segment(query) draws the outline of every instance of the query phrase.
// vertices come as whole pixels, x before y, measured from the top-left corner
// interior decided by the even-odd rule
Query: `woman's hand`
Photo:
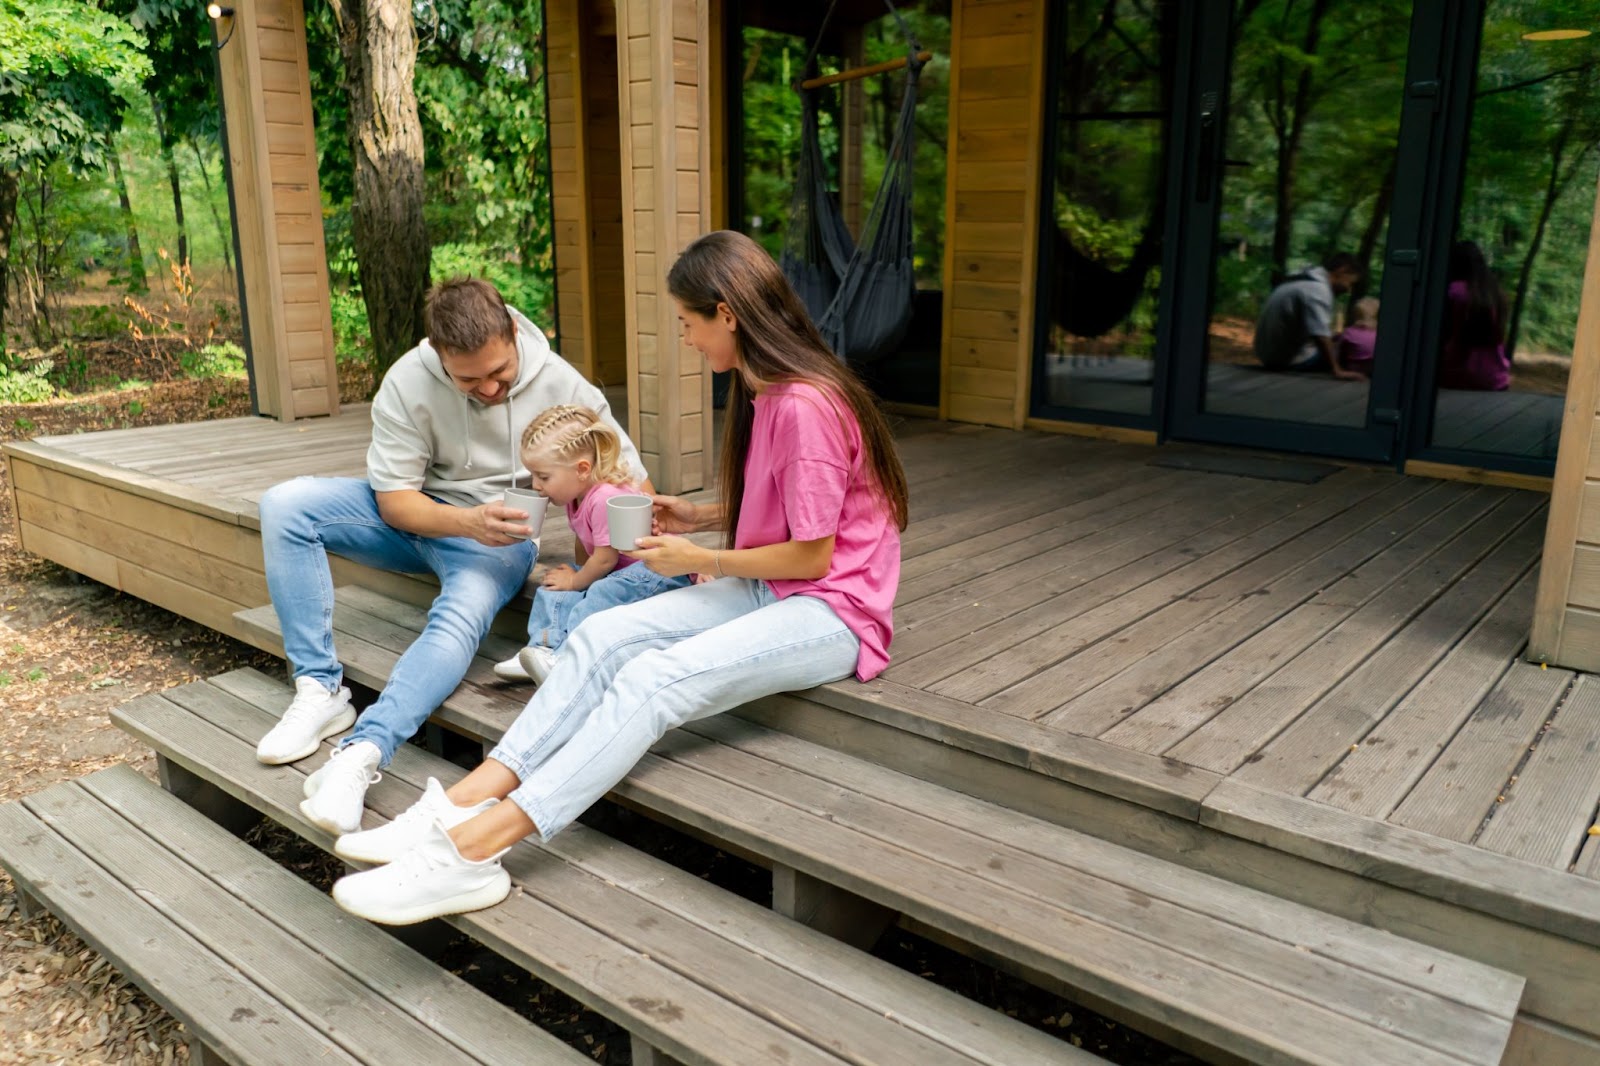
[[[676,496],[653,495],[652,533],[659,535],[680,535],[698,531],[700,527],[699,518],[699,507],[691,501]]]
[[[570,566],[564,564],[552,568],[547,571],[543,579],[543,587],[552,591],[571,591],[575,589],[575,583],[576,571]]]
[[[682,575],[710,571],[712,564],[712,552],[680,536],[667,535],[638,538],[635,549],[625,553],[646,565],[652,571],[664,577],[677,577]]]

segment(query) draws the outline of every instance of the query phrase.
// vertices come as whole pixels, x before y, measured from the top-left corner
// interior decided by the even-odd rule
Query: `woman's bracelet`
[[[714,567],[716,571],[716,576],[720,578],[725,576],[721,567],[720,562],[721,549],[714,550]]]

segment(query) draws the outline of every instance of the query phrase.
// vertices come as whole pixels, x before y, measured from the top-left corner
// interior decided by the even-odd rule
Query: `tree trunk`
[[[188,142],[195,157],[205,190],[205,199],[218,234],[227,274],[230,280],[233,276],[232,249],[233,243],[231,229],[223,224],[216,207],[213,190],[205,160],[198,143],[190,138]]]
[[[1396,175],[1396,155],[1391,155],[1389,165],[1377,192],[1372,215],[1362,233],[1355,254],[1361,265],[1363,273],[1351,290],[1348,306],[1352,306],[1369,292],[1371,287],[1371,260],[1377,249],[1377,242],[1390,212]]]
[[[120,162],[119,152],[113,144],[108,156],[125,224],[128,261],[128,291],[141,293],[148,292],[148,282],[135,220],[132,210],[127,184]]]
[[[162,103],[152,92],[148,96],[152,106],[163,162],[167,171],[172,196],[177,234],[177,260],[180,265],[189,264],[189,252],[182,194],[172,141],[169,136]]]
[[[1274,271],[1288,272],[1287,260],[1294,214],[1294,184],[1298,153],[1310,110],[1310,95],[1314,79],[1311,65],[1303,65],[1297,78],[1293,106],[1279,140],[1275,189],[1276,210],[1271,255]],[[1315,57],[1319,48],[1321,23],[1327,12],[1332,0],[1315,0],[1310,11],[1303,47],[1305,55]]]
[[[424,182],[424,149],[413,80],[417,46],[410,3],[400,0],[328,0],[337,22],[344,65],[344,84],[350,109],[349,135],[354,165],[352,234],[376,363],[374,381],[423,336],[423,303],[429,275],[429,244],[423,214]]]
[[[9,170],[0,170],[0,366],[7,365],[5,337],[5,327],[10,281],[10,257],[12,233],[15,221],[19,188],[17,175]]]
[[[1531,272],[1542,244],[1549,220],[1563,190],[1586,152],[1581,150],[1563,175],[1562,168],[1573,127],[1573,121],[1570,115],[1553,143],[1550,175],[1527,252],[1520,269],[1514,297],[1511,303],[1505,335],[1505,349],[1507,358],[1512,358],[1516,350],[1520,328],[1520,321],[1531,280]]]

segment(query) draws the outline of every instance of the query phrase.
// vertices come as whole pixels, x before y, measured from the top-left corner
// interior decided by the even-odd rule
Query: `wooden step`
[[[687,1064],[813,1063],[818,1064],[901,1062],[1002,1066],[1039,1062],[1085,1066],[1102,1060],[942,989],[579,825],[545,847],[523,842],[504,858],[516,886],[509,900],[491,909],[448,919],[457,928],[629,1030],[647,1053]],[[286,685],[246,669],[135,700],[112,714],[115,722],[156,749],[175,783],[191,775],[329,849],[333,838],[305,822],[298,809],[305,777],[324,762],[331,748],[291,766],[265,767],[254,759],[254,746],[293,695]],[[430,775],[450,784],[465,771],[414,746],[405,746],[368,795],[368,827],[409,808]]]
[[[1522,992],[1523,978],[1003,808],[728,715],[668,735],[619,786],[616,794],[627,802],[771,862],[782,877],[786,870],[897,912],[985,954],[1061,983],[1091,1004],[1161,1036],[1223,1055],[1273,1063],[1498,1063]],[[335,615],[336,641],[348,675],[376,688],[423,623],[419,612],[361,590],[341,590]],[[531,692],[484,680],[488,662],[503,652],[489,641],[485,655],[438,714],[454,728],[487,739],[497,739]],[[270,609],[241,613],[244,624],[270,634],[277,622]]]
[[[236,1066],[263,1064],[435,1062],[581,1064],[590,1060],[378,929],[344,915],[326,896],[124,765],[47,789],[0,807],[0,859],[21,892],[52,912],[185,1025],[192,1037],[191,1062],[216,1056]]]

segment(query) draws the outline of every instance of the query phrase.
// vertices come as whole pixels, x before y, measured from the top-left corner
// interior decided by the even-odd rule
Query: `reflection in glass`
[[[1426,349],[1437,365],[1432,446],[1547,460],[1555,456],[1573,345],[1600,153],[1600,38],[1529,40],[1523,36],[1545,28],[1593,21],[1592,3],[1491,1],[1486,5],[1462,193],[1439,336]]]
[[[1046,281],[1041,302],[1050,322],[1043,358],[1043,402],[1052,407],[1076,407],[1139,414],[1150,413],[1163,229],[1162,189],[1175,53],[1176,6],[1169,3],[1070,0],[1055,7],[1056,30],[1052,56],[1057,90],[1053,164],[1048,187],[1055,225],[1040,254]]]
[[[1369,294],[1377,292],[1393,187],[1412,4],[1396,0],[1302,4],[1291,0],[1247,1],[1236,4],[1232,69],[1220,171],[1210,176],[1221,196],[1207,352],[1206,411],[1315,424],[1360,427],[1366,425],[1370,376],[1383,314]]]

